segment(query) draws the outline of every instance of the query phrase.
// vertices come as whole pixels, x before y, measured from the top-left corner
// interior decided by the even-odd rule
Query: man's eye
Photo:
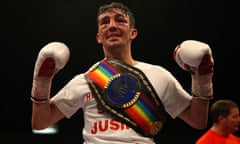
[[[107,20],[103,20],[99,23],[102,24],[100,25],[109,23],[109,21]]]
[[[108,17],[104,17],[100,22],[100,25],[109,23],[110,19]]]
[[[126,19],[120,18],[115,21],[122,23],[126,23],[128,21],[124,20]]]

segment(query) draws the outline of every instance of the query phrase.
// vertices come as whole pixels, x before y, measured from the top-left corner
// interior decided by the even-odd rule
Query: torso
[[[84,122],[83,135],[86,144],[95,143],[99,143],[103,142],[105,144],[109,143],[114,144],[126,143],[151,144],[155,142],[149,137],[144,137],[136,132],[131,128],[115,119],[109,114],[102,109],[96,101],[89,88],[87,82],[84,78],[83,74],[78,75],[52,99],[56,105],[67,117],[71,117],[79,108],[82,108],[84,112]],[[179,93],[174,93],[176,88],[175,86],[179,83],[173,78],[171,74],[161,67],[155,66],[140,62],[139,61],[135,67],[141,69],[149,79],[157,93],[159,97],[163,103],[166,110],[173,118],[175,117],[188,106],[191,98],[190,95],[186,94],[184,90],[178,90]],[[66,103],[66,97],[70,101]],[[65,100],[62,100],[63,97]],[[181,103],[181,105],[177,105]]]

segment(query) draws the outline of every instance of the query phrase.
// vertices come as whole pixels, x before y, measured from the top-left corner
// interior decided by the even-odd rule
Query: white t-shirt
[[[154,144],[153,139],[141,135],[136,132],[125,124],[121,123],[115,119],[110,115],[102,110],[97,103],[91,92],[87,82],[84,77],[84,74],[77,75],[62,88],[51,100],[68,119],[76,112],[81,108],[83,109],[84,117],[84,123],[83,132],[84,144],[149,144]],[[134,66],[144,72],[147,77],[153,86],[158,95],[162,102],[166,111],[172,118],[176,118],[185,108],[189,106],[192,96],[183,89],[179,82],[175,79],[171,73],[162,67],[157,65],[154,65],[142,62],[139,62]]]

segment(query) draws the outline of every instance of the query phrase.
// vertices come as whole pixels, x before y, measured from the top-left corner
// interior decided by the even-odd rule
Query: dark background
[[[69,46],[71,52],[71,56],[67,65],[54,78],[52,89],[52,95],[60,89],[75,75],[84,72],[94,63],[103,57],[102,48],[96,42],[95,36],[97,31],[96,22],[96,15],[99,5],[111,1],[103,0],[99,1],[83,0],[56,0],[42,1],[23,0],[19,1],[10,0],[1,3],[0,7],[1,31],[1,76],[2,80],[1,91],[1,139],[8,143],[61,144],[69,143],[74,144],[78,144],[82,142],[81,130],[83,122],[81,110],[74,115],[71,119],[64,119],[58,123],[59,131],[58,135],[34,135],[31,131],[31,102],[30,97],[33,71],[36,57],[40,49],[49,42],[54,41],[59,41],[63,42]],[[229,30],[233,27],[226,26],[229,21],[226,15],[229,4],[223,0],[177,0],[173,1],[165,0],[150,0],[144,1],[134,0],[122,1],[132,9],[136,19],[136,26],[139,32],[137,39],[133,43],[133,56],[136,59],[163,66],[173,73],[186,89],[190,89],[190,75],[178,67],[172,57],[172,52],[176,45],[187,39],[193,39],[203,41],[209,44],[212,49],[215,64],[213,81],[215,97],[211,102],[221,98],[231,99],[240,104],[236,83],[238,75],[234,64],[237,55],[235,49],[231,46],[227,40],[230,36]],[[196,130],[188,126],[178,119],[168,121],[159,135],[158,139],[158,143],[180,143],[191,144],[206,130]],[[210,120],[206,129],[212,124]]]

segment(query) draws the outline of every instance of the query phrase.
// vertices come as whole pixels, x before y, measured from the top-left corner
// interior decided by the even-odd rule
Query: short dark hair
[[[98,16],[108,11],[112,11],[110,10],[117,8],[115,9],[119,9],[122,10],[125,15],[129,16],[130,20],[130,27],[133,28],[135,27],[135,19],[131,10],[125,5],[121,3],[116,2],[112,2],[109,4],[104,4],[100,6],[98,11],[97,16]]]
[[[230,110],[233,108],[238,108],[237,102],[236,104],[234,101],[225,99],[221,99],[223,100],[218,100],[213,103],[210,110],[212,119],[213,122],[217,122],[218,116],[220,116],[220,115],[224,117],[226,117],[230,114]]]

